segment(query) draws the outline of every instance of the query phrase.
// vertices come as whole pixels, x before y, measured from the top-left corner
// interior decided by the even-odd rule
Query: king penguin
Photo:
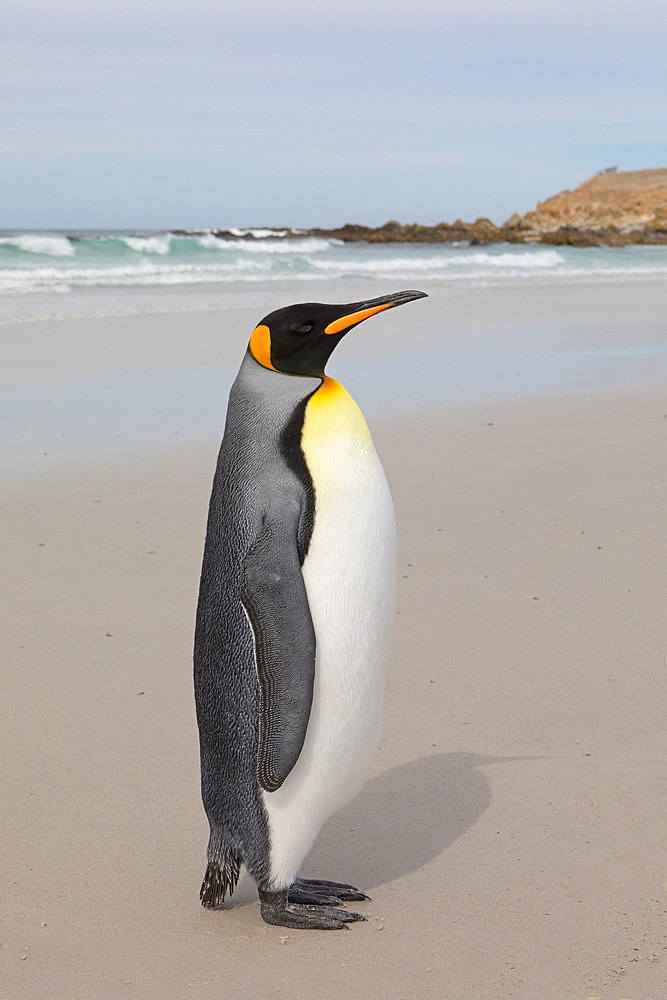
[[[343,902],[368,898],[350,884],[297,878],[298,870],[324,822],[355,795],[367,777],[379,741],[385,669],[394,618],[395,534],[393,506],[386,479],[362,413],[344,387],[324,373],[325,364],[344,334],[371,316],[425,296],[423,292],[410,290],[351,304],[304,303],[273,311],[255,328],[231,391],[209,508],[195,631],[194,685],[200,741],[202,798],[210,827],[207,867],[199,897],[206,908],[218,907],[234,891],[243,863],[257,884],[262,918],[269,923],[295,928],[339,929],[362,916],[339,908]]]

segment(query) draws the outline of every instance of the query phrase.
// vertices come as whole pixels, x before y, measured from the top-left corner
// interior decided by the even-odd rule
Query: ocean
[[[271,308],[289,301],[302,301],[326,295],[330,301],[346,301],[403,287],[457,287],[463,289],[567,283],[659,282],[667,280],[667,247],[577,248],[536,245],[498,245],[350,244],[284,230],[230,230],[230,237],[220,239],[211,231],[183,235],[170,232],[5,232],[0,235],[0,322],[18,322],[39,319],[168,312],[250,306]]]

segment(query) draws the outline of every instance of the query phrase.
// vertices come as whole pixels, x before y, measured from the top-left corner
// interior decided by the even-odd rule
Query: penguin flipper
[[[294,511],[281,506],[267,513],[259,537],[243,562],[241,580],[241,599],[253,632],[256,663],[260,692],[257,776],[260,785],[267,791],[275,791],[280,787],[295,765],[304,743],[312,702],[315,668],[315,633],[300,565],[297,543],[299,505],[294,503]]]

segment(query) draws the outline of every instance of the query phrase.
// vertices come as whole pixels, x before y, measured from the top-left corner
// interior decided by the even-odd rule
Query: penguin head
[[[369,317],[383,311],[426,296],[423,291],[407,290],[365,301],[343,304],[305,303],[288,306],[272,312],[265,317],[252,333],[248,347],[250,354],[262,367],[289,375],[323,377],[325,366],[333,350],[347,332]]]

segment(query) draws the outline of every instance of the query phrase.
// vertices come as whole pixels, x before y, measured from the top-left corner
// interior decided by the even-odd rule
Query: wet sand
[[[355,882],[373,897],[357,907],[369,920],[343,932],[298,932],[267,926],[260,919],[254,888],[244,876],[230,908],[211,914],[198,904],[208,830],[199,797],[198,750],[191,681],[192,630],[208,497],[217,444],[213,438],[22,471],[6,479],[3,498],[3,774],[1,995],[18,1000],[284,997],[479,1000],[584,998],[658,1000],[664,985],[664,826],[659,786],[664,756],[665,536],[665,379],[647,383],[427,407],[395,420],[377,415],[371,427],[395,497],[399,534],[398,610],[382,737],[373,776],[354,802],[325,825],[303,874]]]

